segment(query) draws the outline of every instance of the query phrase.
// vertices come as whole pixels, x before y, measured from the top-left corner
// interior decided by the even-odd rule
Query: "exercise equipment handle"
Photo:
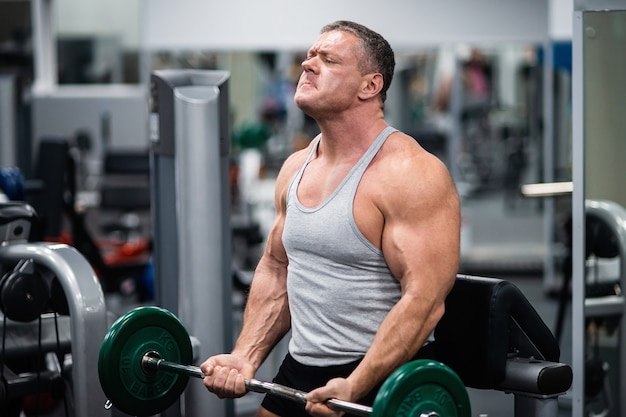
[[[285,386],[279,384],[261,381],[254,379],[247,379],[244,381],[248,391],[260,393],[266,393],[305,404],[307,392],[298,390]],[[158,370],[165,370],[202,379],[206,376],[199,367],[179,364],[155,357],[145,355],[142,359],[142,368],[148,373]],[[357,416],[368,417],[372,415],[372,407],[362,405],[338,399],[329,399],[325,403],[335,410],[349,413]]]

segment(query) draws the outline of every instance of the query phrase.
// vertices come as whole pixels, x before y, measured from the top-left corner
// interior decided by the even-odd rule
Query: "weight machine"
[[[105,399],[96,374],[92,369],[97,360],[98,347],[110,324],[106,310],[104,297],[98,278],[88,262],[77,250],[64,244],[36,242],[28,242],[29,231],[36,220],[35,210],[23,203],[2,203],[0,207],[0,268],[7,271],[0,281],[0,291],[5,302],[17,297],[20,303],[8,312],[9,305],[3,304],[2,325],[2,336],[5,342],[2,354],[3,377],[0,383],[0,403],[14,396],[20,397],[25,392],[30,392],[29,381],[36,384],[46,377],[53,386],[65,370],[60,363],[54,363],[54,353],[72,352],[69,374],[71,382],[74,415],[80,416],[107,416],[108,412],[93,404],[104,404]],[[27,376],[13,373],[6,365],[10,359],[39,352],[46,357],[46,361],[53,362],[44,372],[35,371]],[[38,277],[37,268],[45,268],[57,281],[43,279],[44,292],[35,292],[32,280]],[[42,320],[39,326],[33,321],[23,322],[31,313]],[[55,318],[57,310],[64,310],[69,316],[62,315]],[[59,298],[67,304],[59,308]]]

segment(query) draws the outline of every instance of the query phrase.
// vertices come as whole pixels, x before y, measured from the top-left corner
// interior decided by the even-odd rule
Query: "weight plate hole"
[[[156,362],[143,360],[141,362],[141,368],[146,375],[150,376],[154,376],[157,371],[157,367],[153,365]],[[142,359],[149,358],[157,359],[161,359],[160,354],[156,351],[150,351],[145,353]]]

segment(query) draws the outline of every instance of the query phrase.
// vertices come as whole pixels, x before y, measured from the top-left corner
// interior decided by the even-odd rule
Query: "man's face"
[[[306,113],[314,117],[322,117],[327,114],[335,114],[347,108],[356,101],[359,88],[364,79],[359,69],[360,40],[354,35],[348,32],[335,30],[322,34],[308,52],[307,57],[302,64],[303,72],[299,80],[294,99],[295,103]]]

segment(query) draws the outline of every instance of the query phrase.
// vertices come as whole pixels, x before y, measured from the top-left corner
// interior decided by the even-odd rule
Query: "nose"
[[[313,67],[312,62],[314,58],[315,57],[307,57],[309,58],[305,58],[302,62],[301,65],[304,71],[312,71]]]

